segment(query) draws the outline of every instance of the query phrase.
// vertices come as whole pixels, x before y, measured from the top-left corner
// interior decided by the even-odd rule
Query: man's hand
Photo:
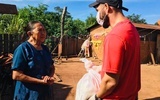
[[[102,100],[102,99],[97,97],[96,94],[92,95],[88,100]]]

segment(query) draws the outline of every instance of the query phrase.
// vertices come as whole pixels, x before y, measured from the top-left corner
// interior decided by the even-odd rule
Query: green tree
[[[10,24],[13,17],[12,15],[8,14],[2,14],[4,15],[0,15],[0,34],[7,33],[9,33],[7,31],[8,29],[7,28]]]
[[[90,17],[89,15],[85,21],[86,23],[86,28],[90,27],[97,23],[96,21],[96,17],[94,16],[92,15],[94,14],[90,14]]]
[[[49,36],[54,36],[59,37],[61,32],[60,33],[61,19],[63,9],[58,6],[54,8],[52,12],[50,12],[47,10],[48,6],[44,4],[39,4],[38,7],[31,6],[29,5],[26,7],[19,9],[18,10],[18,15],[0,15],[0,33],[20,34],[24,33],[23,29],[27,24],[28,22],[33,20],[37,20],[41,21],[44,25],[46,29]],[[72,36],[76,36],[80,34],[86,34],[86,28],[89,26],[93,25],[95,22],[95,16],[94,18],[92,14],[90,17],[88,17],[87,23],[82,21],[78,19],[74,20],[73,19],[69,12],[67,11],[65,18],[64,35]]]
[[[131,14],[133,15],[128,15],[127,18],[129,18],[132,22],[136,23],[140,23],[147,24],[146,20],[142,18],[141,17],[140,19],[141,15]]]
[[[74,20],[73,24],[76,29],[76,33],[84,35],[87,33],[86,29],[85,22],[84,22],[79,19],[75,20]]]

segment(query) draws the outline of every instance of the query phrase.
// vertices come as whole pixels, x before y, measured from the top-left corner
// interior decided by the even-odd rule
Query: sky
[[[58,6],[62,8],[67,7],[67,11],[70,13],[74,20],[75,19],[79,19],[83,21],[85,21],[92,13],[95,17],[97,13],[94,8],[90,8],[89,5],[90,4],[96,0],[0,0],[0,3],[11,4],[12,4],[16,5],[19,10],[19,8],[28,7],[28,5],[30,5],[36,7],[40,4],[44,4],[48,5],[48,11],[54,12],[54,7]],[[160,21],[160,4],[160,0],[123,0],[123,6],[129,9],[129,11],[128,12],[124,11],[123,12],[126,16],[134,14],[139,15],[141,19],[145,19],[148,24],[155,24],[159,19]]]

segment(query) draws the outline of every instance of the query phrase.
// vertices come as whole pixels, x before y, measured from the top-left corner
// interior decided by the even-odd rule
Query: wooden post
[[[63,50],[62,46],[63,47],[62,43],[64,32],[64,22],[67,9],[67,7],[64,7],[62,14],[61,21],[61,35],[58,48],[58,60],[61,60],[62,48]]]
[[[150,53],[153,64],[154,65],[156,65],[153,53]]]

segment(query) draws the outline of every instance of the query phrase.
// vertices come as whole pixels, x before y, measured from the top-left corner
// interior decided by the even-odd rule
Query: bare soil
[[[62,80],[62,82],[60,82],[56,81],[53,87],[54,87],[54,100],[75,100],[75,98],[76,86],[79,80],[86,72],[85,68],[84,67],[84,63],[79,60],[81,58],[71,58],[67,59],[67,60],[63,58],[61,64],[55,64],[56,68],[56,73]],[[152,65],[142,64],[141,67],[141,90],[139,91],[139,95],[138,100],[160,100],[160,65]],[[91,58],[87,58],[90,60],[96,64],[96,65],[100,65],[101,63],[101,61],[97,59]]]

